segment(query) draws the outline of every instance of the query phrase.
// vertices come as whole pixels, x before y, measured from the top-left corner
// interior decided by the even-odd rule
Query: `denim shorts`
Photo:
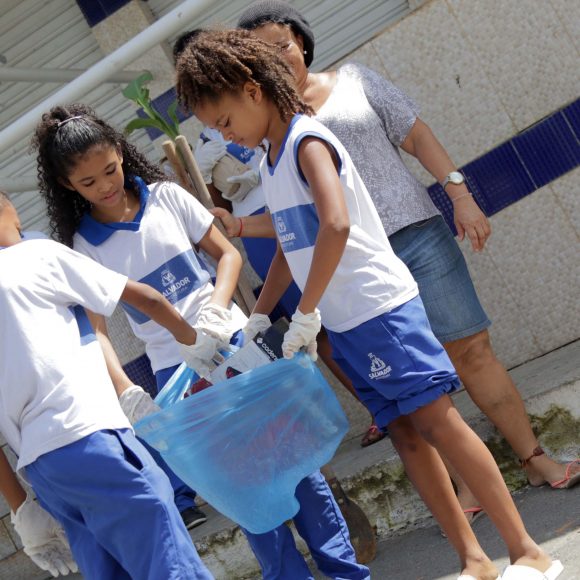
[[[450,230],[441,216],[439,215],[428,219],[412,224],[389,236],[389,240],[395,253],[407,266],[417,282],[422,300],[433,332],[442,344],[474,335],[490,326],[491,322],[487,316],[479,300],[462,253]]]

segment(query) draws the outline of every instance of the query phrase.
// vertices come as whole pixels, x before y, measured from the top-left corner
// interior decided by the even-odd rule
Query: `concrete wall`
[[[420,105],[422,115],[459,167],[491,151],[513,136],[578,98],[580,94],[580,78],[576,72],[579,54],[580,6],[560,0],[484,0],[476,2],[465,0],[411,1],[414,12],[341,61],[355,60],[373,68],[411,95]],[[493,234],[484,252],[475,256],[465,241],[461,245],[482,301],[493,323],[491,330],[494,345],[502,361],[510,368],[576,339],[580,334],[580,261],[578,257],[580,232],[580,169],[572,170],[491,217]],[[144,3],[134,0],[93,28],[103,51],[108,52],[137,32],[136,23],[146,24]],[[141,60],[163,80],[152,87],[153,97],[170,88],[163,51],[157,48]],[[409,166],[427,186],[434,180],[415,160],[406,156]],[[138,352],[125,338],[119,346],[124,363]],[[193,138],[200,128],[194,118],[183,122],[184,133]],[[123,322],[114,320],[123,335]],[[154,140],[159,152],[162,138]]]

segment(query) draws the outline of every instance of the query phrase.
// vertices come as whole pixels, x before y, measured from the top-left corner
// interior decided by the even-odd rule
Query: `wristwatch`
[[[458,171],[451,171],[445,178],[442,183],[443,190],[445,190],[446,186],[450,183],[457,185],[463,184],[466,181],[462,173]]]

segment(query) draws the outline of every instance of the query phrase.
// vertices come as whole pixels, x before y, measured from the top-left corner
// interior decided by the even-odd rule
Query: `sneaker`
[[[180,512],[182,519],[187,529],[189,530],[198,526],[202,524],[207,521],[207,515],[198,508],[194,506],[183,510],[185,511]]]

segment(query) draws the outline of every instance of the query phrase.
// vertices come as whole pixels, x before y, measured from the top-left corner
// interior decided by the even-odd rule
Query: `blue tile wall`
[[[111,15],[120,8],[129,3],[131,0],[77,0],[77,3],[90,27],[94,26]]]
[[[176,99],[176,92],[174,88],[172,88],[152,100],[152,105],[165,119],[170,120],[166,112],[168,108]],[[181,122],[191,117],[191,114],[185,111],[180,107],[178,107],[176,112],[178,120]],[[154,140],[164,134],[161,131],[155,128],[148,128],[146,130],[151,140]],[[136,112],[139,117],[144,118],[147,116],[141,108]]]
[[[133,383],[139,385],[153,397],[155,397],[157,393],[156,381],[148,357],[145,355],[142,356],[124,365],[124,370]]]
[[[477,203],[488,216],[493,215],[580,165],[580,98],[574,102],[539,122],[475,160],[461,168]],[[452,230],[456,234],[453,222],[452,205],[439,183],[435,183],[428,188],[429,194]]]
[[[573,103],[566,107],[562,111],[564,117],[569,124],[574,134],[577,144],[580,140],[580,98]]]
[[[577,140],[563,113],[558,112],[513,138],[512,142],[524,165],[529,172],[537,188],[542,187],[580,164],[580,148]]]

